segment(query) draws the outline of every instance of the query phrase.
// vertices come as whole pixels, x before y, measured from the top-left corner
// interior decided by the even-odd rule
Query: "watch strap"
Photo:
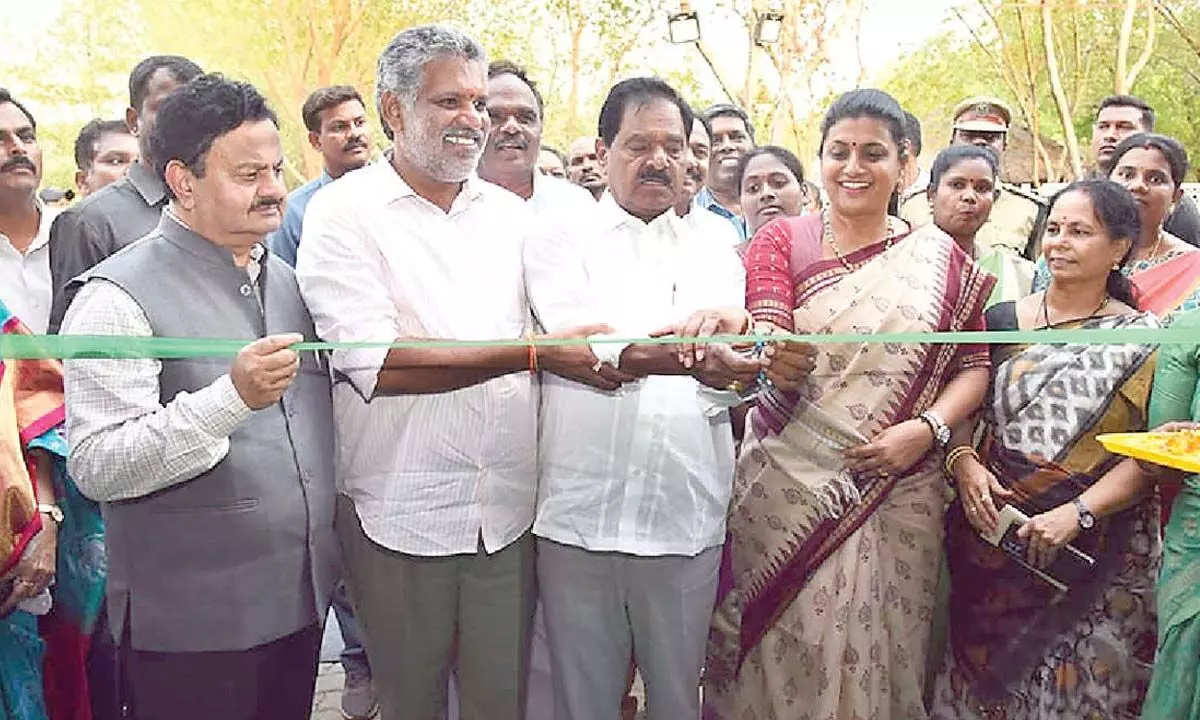
[[[930,429],[933,435],[934,444],[943,449],[947,446],[951,438],[951,433],[948,426],[938,413],[932,410],[927,410],[918,415],[919,419],[926,423]]]
[[[1076,496],[1072,501],[1078,513],[1078,521],[1081,528],[1085,529],[1089,529],[1095,524],[1095,516],[1087,507],[1083,502],[1080,497]]]

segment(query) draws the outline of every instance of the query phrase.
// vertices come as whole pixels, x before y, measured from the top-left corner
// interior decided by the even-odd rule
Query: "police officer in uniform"
[[[1034,260],[1040,251],[1040,241],[1048,210],[1048,203],[1038,195],[1001,181],[1000,192],[989,218],[976,236],[976,241],[991,246],[1000,246]],[[953,114],[954,122],[951,144],[972,144],[992,149],[1002,159],[1011,120],[1011,111],[1003,101],[988,97],[975,97],[964,101],[956,107]],[[917,188],[909,192],[901,201],[900,216],[915,227],[931,222],[931,211],[925,188]]]

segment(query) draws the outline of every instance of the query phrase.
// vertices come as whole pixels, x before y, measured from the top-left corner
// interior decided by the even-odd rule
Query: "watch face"
[[[1081,515],[1080,518],[1080,525],[1085,529],[1091,529],[1094,525],[1095,520],[1093,515],[1089,512]]]

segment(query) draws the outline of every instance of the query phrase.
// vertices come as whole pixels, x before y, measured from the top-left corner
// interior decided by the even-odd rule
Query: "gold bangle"
[[[944,466],[948,474],[952,474],[952,468],[956,462],[971,451],[970,445],[962,445],[951,449],[947,454],[944,462]]]
[[[943,471],[948,476],[952,476],[953,474],[951,470],[953,464],[961,455],[961,446],[953,448],[946,453],[943,463]]]
[[[976,450],[969,445],[964,445],[953,448],[947,455],[944,462],[944,469],[947,475],[954,477],[953,468],[956,462],[966,456],[972,456],[978,461],[980,458]]]

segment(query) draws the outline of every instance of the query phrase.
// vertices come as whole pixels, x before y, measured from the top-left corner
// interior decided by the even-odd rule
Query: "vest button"
[[[241,295],[246,297],[250,296],[252,292],[252,287],[248,284],[243,284],[240,288]]]

